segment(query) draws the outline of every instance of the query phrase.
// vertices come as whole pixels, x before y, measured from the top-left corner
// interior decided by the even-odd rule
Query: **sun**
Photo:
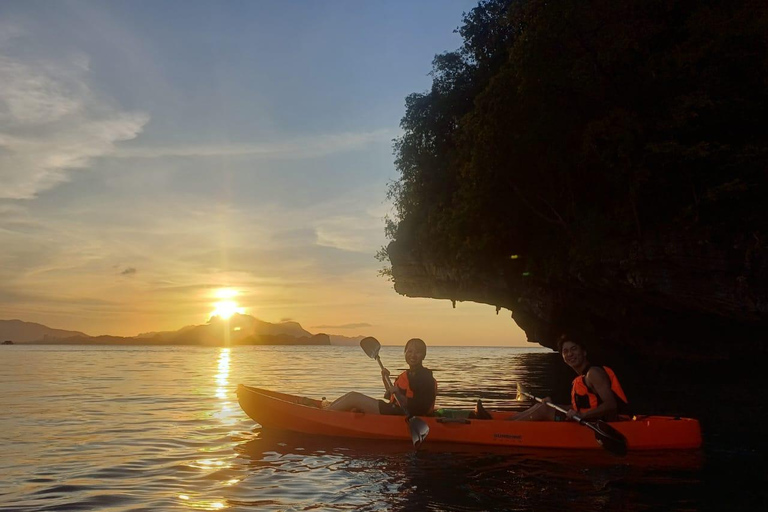
[[[217,316],[223,319],[229,319],[233,315],[237,313],[241,315],[244,311],[244,309],[238,306],[236,302],[232,301],[222,301],[214,304],[215,309],[212,311],[211,316]]]
[[[241,307],[232,299],[238,294],[237,290],[226,288],[217,290],[214,294],[215,298],[224,299],[214,303],[214,309],[211,313],[211,316],[216,316],[222,319],[228,319],[235,314],[243,314],[245,309]]]

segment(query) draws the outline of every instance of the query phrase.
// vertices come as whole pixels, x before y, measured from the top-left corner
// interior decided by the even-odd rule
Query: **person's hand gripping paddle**
[[[385,378],[388,390],[395,397],[395,401],[405,414],[407,423],[409,428],[414,447],[418,448],[425,439],[429,433],[429,427],[426,422],[419,418],[410,414],[407,408],[407,401],[403,395],[392,384],[389,378]],[[381,346],[378,340],[372,337],[366,337],[360,341],[360,346],[369,357],[377,361],[381,369],[384,370],[384,366],[379,356]]]
[[[608,451],[619,456],[625,456],[627,452],[627,441],[624,435],[611,426],[606,422],[602,420],[592,421],[585,420],[577,415],[573,415],[572,419],[582,425],[594,431],[597,442]],[[537,397],[529,393],[518,383],[517,386],[517,398],[519,401],[523,395],[540,403],[544,403],[548,406],[567,415],[568,411],[557,405]]]

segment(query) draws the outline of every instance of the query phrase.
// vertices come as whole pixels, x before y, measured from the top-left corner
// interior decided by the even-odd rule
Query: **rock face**
[[[735,235],[724,239],[712,238],[709,233],[670,233],[658,234],[629,246],[613,245],[608,240],[600,251],[601,257],[591,265],[568,269],[566,278],[551,279],[544,275],[524,275],[524,261],[513,260],[503,269],[449,267],[432,263],[428,254],[417,254],[406,238],[390,243],[388,249],[396,291],[406,296],[479,302],[511,310],[514,321],[525,331],[529,341],[553,348],[561,331],[568,331],[581,337],[602,352],[622,352],[674,358],[711,358],[766,351],[768,336],[768,259],[764,240],[756,236]]]

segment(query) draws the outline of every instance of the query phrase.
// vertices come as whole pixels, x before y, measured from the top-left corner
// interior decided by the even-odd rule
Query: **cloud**
[[[26,211],[21,205],[8,203],[0,203],[0,221],[5,220],[4,217],[16,216],[16,215],[25,213]],[[0,223],[0,229],[2,229],[2,223]]]
[[[0,21],[0,45],[3,45],[9,42],[22,37],[25,35],[25,31],[19,26],[5,21]]]
[[[136,274],[137,273],[137,269],[132,267],[129,267],[120,272],[120,275],[127,276],[131,276]]]
[[[122,111],[92,89],[89,84],[89,61],[86,55],[73,53],[53,58],[36,56],[33,38],[26,36],[21,29],[10,31],[6,28],[0,38],[0,114],[0,198],[15,199],[28,199],[69,179],[69,170],[88,168],[93,159],[114,153],[116,142],[134,139],[149,120],[147,113]],[[13,48],[18,48],[19,39],[25,43],[24,57],[13,55]]]
[[[317,238],[317,244],[321,246],[335,248],[345,251],[366,253],[371,251],[371,243],[370,245],[372,223],[366,218],[357,218],[350,216],[337,216],[319,220],[316,228]]]
[[[373,325],[368,323],[348,323],[350,324],[332,325],[315,325],[311,328],[320,329],[353,329],[373,327]]]
[[[380,210],[380,205],[370,199],[376,195],[362,190],[360,196],[352,199],[347,198],[344,202],[334,203],[335,212],[327,212],[323,215],[318,215],[314,224],[318,246],[330,247],[346,251],[373,254],[384,241],[383,216]]]
[[[161,147],[142,147],[136,146],[118,149],[114,156],[125,158],[203,157],[224,157],[245,156],[272,159],[302,159],[317,158],[333,154],[355,150],[376,142],[389,141],[394,137],[394,132],[384,129],[365,132],[354,132],[308,137],[302,137],[286,141],[267,141],[259,143],[245,144],[202,144]]]

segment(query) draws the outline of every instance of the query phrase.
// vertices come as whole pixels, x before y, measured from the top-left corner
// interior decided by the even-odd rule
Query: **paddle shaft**
[[[388,376],[385,380],[387,391],[392,391],[393,385],[389,377]],[[375,358],[382,371],[386,369],[385,368],[379,356],[377,354]]]
[[[540,403],[544,403],[548,406],[552,408],[565,414],[567,414],[567,410],[551,402],[545,401],[542,399],[524,391],[520,391],[520,393]],[[583,418],[577,415],[573,415],[572,418],[580,423],[584,422]]]
[[[598,420],[593,423],[584,419],[576,414],[571,417],[581,425],[590,428],[595,434],[601,445],[609,451],[617,455],[625,456],[627,448],[627,441],[624,435],[603,421]],[[554,409],[567,414],[565,409],[550,402],[541,399],[520,389],[520,393],[533,399],[540,403],[544,403],[548,406]]]

